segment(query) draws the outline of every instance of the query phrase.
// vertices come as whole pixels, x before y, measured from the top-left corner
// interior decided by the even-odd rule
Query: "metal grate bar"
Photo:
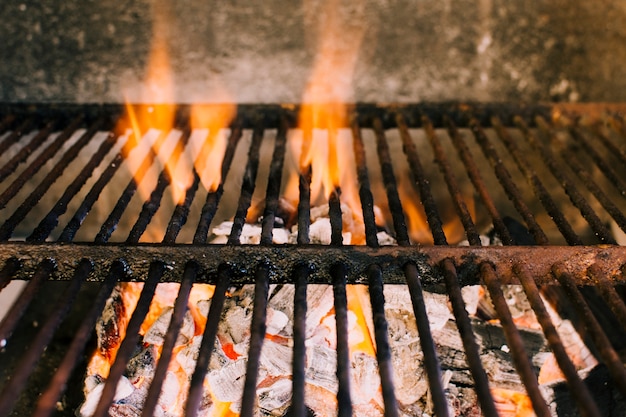
[[[0,144],[0,156],[8,149],[16,143],[25,133],[30,131],[35,125],[36,117],[28,117],[9,134]]]
[[[465,138],[461,135],[453,121],[447,118],[448,132],[450,137],[465,167],[470,179],[481,198],[491,217],[493,224],[501,239],[506,244],[511,244],[512,240],[508,231],[498,211],[492,198],[489,193],[474,159],[474,158],[465,142]]]
[[[522,130],[530,144],[539,152],[542,158],[554,176],[562,186],[570,198],[572,202],[580,211],[582,215],[587,221],[598,237],[603,242],[610,244],[616,244],[614,239],[585,199],[579,192],[571,179],[563,171],[557,164],[556,160],[553,154],[547,147],[540,143],[538,139],[533,133],[525,122],[519,118],[515,118],[515,122]]]
[[[359,185],[359,195],[363,214],[363,218],[365,230],[366,244],[370,247],[378,247],[379,243],[377,237],[377,230],[374,212],[374,203],[373,196],[371,191],[367,168],[365,161],[365,150],[363,140],[361,135],[361,131],[355,117],[352,117],[351,127],[353,138],[353,149],[355,156],[355,160],[357,172],[357,177]]]
[[[276,214],[278,207],[278,200],[279,196],[286,149],[286,140],[288,125],[284,117],[281,121],[281,125],[277,132],[274,152],[272,159],[267,187],[265,202],[265,206],[262,223],[261,244],[268,245],[272,243],[272,231],[274,227]]]
[[[489,292],[491,299],[501,323],[516,368],[531,400],[535,413],[539,416],[548,417],[552,415],[541,393],[536,376],[519,332],[513,320],[505,298],[501,288],[501,284],[492,265],[484,262],[481,266],[481,275]]]
[[[569,127],[569,133],[585,151],[591,158],[603,174],[615,187],[619,192],[622,197],[626,197],[626,184],[613,168],[596,150],[596,148],[589,143],[588,136],[582,132],[580,127],[573,125]]]
[[[206,243],[209,229],[211,223],[217,210],[217,207],[223,194],[223,190],[224,182],[230,169],[236,148],[242,135],[242,131],[240,125],[236,122],[231,128],[231,132],[228,143],[222,163],[220,184],[216,191],[211,191],[207,194],[193,240],[193,244],[202,244]]]
[[[260,147],[264,132],[263,126],[260,120],[254,130],[248,156],[248,162],[244,176],[241,193],[239,199],[238,205],[230,235],[227,242],[232,245],[240,243],[240,237],[246,218],[247,212],[250,206],[252,197],[254,191],[259,162],[259,155]]]
[[[32,342],[29,349],[25,352],[15,369],[11,378],[10,383],[5,386],[0,395],[0,415],[8,415],[15,405],[27,381],[50,342],[57,328],[69,312],[75,300],[81,286],[94,267],[88,259],[81,260],[76,268],[74,277],[70,284],[57,300],[52,313]]]
[[[100,147],[94,154],[76,177],[65,189],[63,194],[51,211],[42,219],[31,235],[26,238],[26,240],[36,242],[45,240],[57,225],[59,217],[65,213],[71,200],[80,190],[96,168],[102,161],[114,145],[117,139],[111,133],[108,138],[102,142]]]
[[[389,149],[383,128],[382,123],[377,117],[373,122],[373,126],[376,137],[377,149],[387,197],[394,224],[394,228],[396,235],[396,239],[399,245],[404,246],[410,245],[410,241],[403,211],[393,170]]]
[[[24,186],[43,166],[45,162],[52,158],[65,142],[70,138],[80,125],[80,121],[76,121],[72,123],[58,135],[54,142],[43,151],[19,176],[0,196],[0,208],[4,208],[6,205]]]
[[[567,353],[559,335],[542,300],[537,286],[525,266],[521,263],[516,263],[514,267],[515,271],[518,276],[533,310],[534,311],[556,360],[565,377],[571,392],[576,394],[572,396],[585,417],[599,417],[601,414],[587,387],[581,379],[574,365],[570,359]]]
[[[397,114],[396,119],[403,143],[403,150],[406,156],[410,166],[414,184],[417,188],[426,213],[427,219],[433,238],[435,245],[448,245],[447,240],[443,229],[442,222],[431,191],[430,184],[426,176],[414,144],[405,121],[401,114]]]
[[[341,246],[343,243],[343,225],[341,205],[340,198],[341,191],[339,187],[335,187],[329,197],[329,215],[331,227],[331,246]]]
[[[241,417],[253,417],[257,397],[256,393],[258,373],[260,362],[260,358],[266,331],[267,309],[267,302],[269,290],[269,266],[262,264],[257,269],[255,276],[254,304],[250,330],[250,340],[247,363],[246,364],[246,375],[244,384],[242,401],[240,413]]]
[[[293,341],[292,380],[292,389],[291,412],[293,417],[306,417],[305,396],[305,382],[306,348],[305,344],[306,336],[307,292],[307,281],[309,274],[308,266],[300,264],[295,269],[293,273],[293,278],[295,287],[294,300]]]
[[[593,131],[596,137],[598,137],[605,147],[609,150],[611,154],[618,158],[622,162],[620,163],[626,164],[626,152],[614,143],[614,141],[609,138],[602,130],[599,124],[597,124],[593,127]]]
[[[140,328],[147,314],[157,286],[166,269],[166,265],[159,261],[151,263],[149,274],[141,292],[139,299],[127,326],[126,335],[119,347],[115,360],[111,367],[107,378],[98,404],[94,413],[94,417],[103,417],[108,416],[108,411],[113,401],[118,383],[122,376],[139,340],[139,334]]]
[[[17,225],[22,221],[41,198],[63,173],[69,164],[76,158],[78,154],[92,138],[100,127],[100,123],[97,122],[90,127],[63,156],[45,178],[29,196],[24,201],[16,211],[5,222],[0,228],[0,241],[9,239]]]
[[[80,206],[75,212],[73,216],[68,222],[58,239],[61,242],[71,242],[74,238],[78,230],[100,195],[105,186],[109,183],[124,161],[124,155],[128,155],[129,152],[136,148],[139,142],[131,139],[132,135],[124,146],[123,150],[117,154],[94,184],[83,200]]]
[[[112,234],[115,230],[123,213],[137,190],[138,186],[143,180],[167,138],[166,133],[161,133],[152,146],[150,151],[145,157],[132,178],[127,185],[106,220],[102,225],[100,230],[94,240],[97,243],[107,243]]]
[[[519,190],[516,186],[495,148],[485,133],[481,125],[474,119],[471,123],[471,127],[477,142],[493,168],[496,175],[502,186],[511,200],[529,228],[537,244],[548,244],[548,239],[544,232],[537,223],[529,208],[524,202],[521,194]],[[514,244],[507,229],[507,235],[499,235],[504,244]]]
[[[574,231],[570,224],[566,219],[536,173],[532,168],[498,118],[494,116],[492,123],[497,132],[500,139],[513,157],[518,167],[526,178],[528,183],[559,230],[569,245],[580,245],[584,244]]]
[[[173,352],[187,309],[187,305],[192,286],[196,278],[200,268],[196,262],[191,261],[186,264],[183,279],[181,283],[172,314],[171,320],[164,338],[163,344],[157,365],[143,406],[142,417],[149,417],[153,415],[158,404],[158,402],[169,365],[173,356]]]
[[[137,220],[130,232],[126,241],[128,243],[137,243],[140,239],[159,207],[165,190],[171,183],[170,171],[168,167],[175,167],[184,151],[190,135],[190,130],[186,128],[160,174],[158,178],[157,183],[148,200],[144,204]]]
[[[383,291],[382,272],[381,268],[377,265],[371,265],[368,269],[368,277],[370,301],[372,310],[376,344],[376,355],[380,375],[383,399],[385,410],[385,417],[398,417],[398,407],[396,399],[393,378],[393,367],[391,357],[391,350],[388,338],[388,325],[385,315],[385,300]]]
[[[450,194],[453,199],[455,207],[462,223],[466,231],[467,237],[470,245],[480,246],[481,243],[480,238],[465,202],[462,197],[460,189],[447,158],[430,120],[425,117],[423,119],[423,127],[434,151],[436,160],[444,176]]]
[[[626,217],[617,206],[613,203],[592,178],[588,171],[578,162],[571,146],[559,146],[560,153],[563,158],[578,176],[587,188],[596,198],[622,229],[626,231]],[[554,133],[543,119],[539,118],[538,123],[543,132],[549,137],[551,141],[556,143],[557,139]]]
[[[433,404],[433,409],[436,416],[444,417],[449,415],[448,408],[448,404],[442,384],[440,361],[436,353],[435,344],[430,328],[430,322],[426,311],[421,282],[418,270],[414,263],[407,263],[404,267],[405,275],[410,292],[413,309],[415,315],[422,351],[424,355],[424,362],[431,392]]]
[[[347,417],[352,416],[352,406],[350,390],[350,358],[348,340],[348,310],[347,305],[346,282],[347,272],[345,266],[340,263],[336,263],[331,269],[331,274],[333,278],[333,287],[336,327],[337,347],[337,368],[338,390],[337,394],[338,410],[338,417]]]
[[[595,281],[602,295],[611,309],[615,316],[619,321],[623,328],[626,329],[626,306],[623,299],[619,295],[608,279],[595,263],[588,268],[588,272],[591,278]]]
[[[46,124],[44,128],[37,133],[30,141],[27,145],[26,145],[5,164],[0,170],[0,181],[4,180],[5,178],[13,173],[18,165],[24,162],[49,136],[58,123],[57,121],[51,121]]]
[[[304,245],[309,244],[310,210],[311,189],[310,189],[312,174],[312,169],[310,165],[301,170],[299,174],[299,191],[298,214],[298,228],[297,243],[300,245]]]
[[[9,339],[15,328],[19,324],[19,320],[22,316],[34,297],[40,287],[50,276],[55,269],[55,265],[54,261],[50,259],[46,259],[40,263],[37,269],[25,288],[13,305],[8,313],[0,323],[0,345],[3,346],[7,344]]]
[[[204,380],[209,366],[210,360],[215,344],[219,322],[227,291],[230,284],[230,277],[231,273],[227,266],[223,266],[218,272],[218,279],[211,302],[203,335],[194,371],[190,383],[185,411],[185,417],[194,417],[198,415],[198,411],[201,404],[203,391]]]
[[[17,258],[10,258],[5,262],[4,266],[0,272],[0,290],[6,287],[14,276],[19,270],[21,268],[21,264]]]
[[[556,276],[585,322],[590,335],[603,360],[606,364],[609,370],[610,375],[616,384],[622,395],[626,395],[626,370],[619,356],[613,348],[610,341],[602,329],[579,290],[574,283],[565,265],[558,263],[552,267],[553,274]]]
[[[457,328],[461,337],[466,357],[474,382],[477,395],[482,411],[486,417],[497,417],[498,415],[493,397],[490,390],[487,375],[482,365],[478,348],[472,329],[471,323],[466,309],[454,264],[450,259],[444,259],[441,264],[447,291],[456,321]]]

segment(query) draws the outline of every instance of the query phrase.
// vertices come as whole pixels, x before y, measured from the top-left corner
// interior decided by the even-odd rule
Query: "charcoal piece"
[[[150,327],[144,336],[143,340],[144,342],[158,346],[162,346],[172,317],[173,311],[173,307],[167,307],[159,317],[154,322]],[[193,318],[188,310],[184,317],[175,346],[180,346],[186,344],[193,336],[195,329]]]
[[[93,415],[100,400],[105,384],[101,383],[90,392],[87,394],[84,402],[79,409],[78,416],[85,417]],[[135,388],[126,377],[122,376],[116,387],[116,392],[114,397],[114,401],[119,401],[130,396],[135,390]]]
[[[101,352],[105,357],[110,358],[110,353],[119,346],[124,334],[125,324],[123,321],[126,316],[126,309],[123,302],[119,286],[116,286],[108,300],[102,313],[96,324],[96,331],[98,342],[98,346]]]
[[[258,403],[261,413],[265,411],[270,415],[282,415],[288,406],[291,399],[292,384],[290,379],[286,378],[280,378],[270,385],[265,387],[260,387],[257,389]]]
[[[352,355],[351,362],[351,367],[350,376],[352,380],[350,384],[352,401],[355,406],[376,404],[380,410],[384,407],[380,386],[381,382],[378,370],[378,363],[375,357],[361,352],[356,352]],[[357,415],[362,415],[364,414],[357,411]]]
[[[269,340],[265,340],[262,349],[260,357],[260,368],[264,370],[269,375],[275,377],[290,375],[292,370],[291,366],[293,351],[291,347],[279,344]]]
[[[306,383],[320,387],[336,395],[338,388],[338,383],[336,374],[337,356],[335,350],[319,345],[315,345],[307,348],[307,367],[305,371],[306,379]]]
[[[209,372],[208,377],[209,383],[216,399],[223,402],[233,402],[240,401],[242,396],[243,388],[245,382],[246,366],[247,360],[240,359],[229,363],[219,369]]]

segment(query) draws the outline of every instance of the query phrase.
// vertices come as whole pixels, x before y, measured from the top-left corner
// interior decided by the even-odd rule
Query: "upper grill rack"
[[[368,247],[341,247],[342,217],[339,192],[332,195],[328,204],[332,231],[331,247],[308,246],[310,171],[300,173],[300,201],[298,209],[298,245],[278,247],[270,244],[279,190],[271,185],[280,184],[287,133],[297,120],[298,106],[239,106],[222,165],[222,178],[227,178],[244,130],[253,129],[233,227],[227,245],[204,245],[224,191],[224,181],[217,191],[206,193],[190,246],[177,244],[177,239],[188,218],[199,185],[197,177],[184,202],[174,208],[160,244],[137,244],[152,220],[170,180],[167,173],[161,172],[148,200],[140,209],[124,243],[108,243],[138,186],[130,181],[91,243],[69,245],[125,158],[116,146],[117,134],[105,134],[78,171],[70,167],[76,158],[100,132],[110,132],[124,109],[120,106],[38,105],[0,105],[3,156],[9,155],[0,170],[1,185],[0,206],[7,207],[0,230],[3,249],[0,289],[14,278],[29,278],[29,284],[0,325],[0,340],[9,344],[24,312],[46,280],[65,279],[72,283],[35,339],[0,395],[0,415],[10,412],[39,357],[71,307],[73,299],[84,280],[103,281],[102,289],[80,328],[48,389],[42,397],[36,415],[48,415],[57,401],[116,280],[142,280],[146,284],[109,377],[96,415],[105,415],[136,341],[133,325],[140,326],[159,281],[181,281],[184,289],[194,282],[209,282],[217,285],[188,402],[189,416],[195,413],[224,298],[229,285],[256,282],[259,303],[255,300],[252,338],[263,338],[257,327],[265,307],[263,299],[268,283],[296,283],[296,305],[305,304],[307,282],[326,282],[334,285],[338,340],[339,414],[351,415],[347,375],[349,369],[345,288],[346,283],[368,283],[374,317],[384,317],[383,283],[408,283],[425,358],[435,414],[448,415],[434,343],[429,335],[427,314],[420,302],[422,284],[436,289],[446,284],[484,415],[497,415],[460,291],[462,284],[485,282],[506,334],[515,364],[538,415],[550,415],[500,287],[504,283],[521,282],[584,414],[599,415],[596,407],[574,371],[542,304],[536,284],[560,282],[583,315],[590,334],[620,391],[626,396],[626,371],[575,285],[596,283],[623,326],[626,322],[625,306],[612,284],[623,281],[626,251],[618,245],[608,223],[626,229],[622,207],[625,190],[618,167],[626,161],[623,145],[626,131],[620,113],[609,106],[581,106],[577,107],[492,105],[425,104],[417,105],[353,105],[352,133]],[[409,174],[423,206],[435,246],[412,246],[397,185],[396,160],[389,148],[390,129],[397,135],[409,165]],[[276,129],[274,157],[269,168],[261,247],[237,245],[253,195],[260,161],[259,151],[266,129]],[[432,174],[415,137],[417,129],[432,149],[434,164],[441,172],[449,199],[463,226],[470,248],[449,248],[438,201],[433,195]],[[386,199],[399,247],[378,247],[372,190],[364,129],[369,131],[377,152]],[[482,248],[477,224],[466,205],[459,180],[460,165],[505,248]],[[376,321],[378,359],[387,415],[397,415],[386,338],[386,322]],[[499,183],[514,211],[510,213],[524,222],[536,247],[514,246],[522,237],[511,233],[486,176]],[[302,335],[294,339],[293,405],[303,405],[293,415],[304,415],[303,342]],[[252,415],[256,390],[255,375],[259,352],[251,350],[241,415]],[[539,207],[569,247],[546,247],[554,234],[538,221],[533,204]],[[553,194],[555,182],[569,198],[583,227]],[[177,125],[186,129],[189,107],[180,106]],[[37,207],[45,214],[23,229],[19,228]],[[65,184],[51,202],[42,199],[58,183]],[[523,194],[516,177],[528,182],[532,193]],[[294,318],[294,327],[304,326],[304,311]],[[77,195],[82,196],[74,211],[66,212]],[[448,146],[441,140],[445,128]],[[610,246],[579,246],[600,243]]]

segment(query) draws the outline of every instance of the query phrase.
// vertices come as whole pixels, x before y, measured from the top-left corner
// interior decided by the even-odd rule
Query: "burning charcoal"
[[[382,393],[380,390],[381,383],[378,371],[378,363],[375,357],[361,352],[356,352],[352,355],[350,375],[353,383],[350,384],[353,403],[356,405],[376,404],[381,411],[384,406],[383,404]],[[374,413],[370,413],[367,415],[383,415],[379,412]],[[365,415],[362,413],[358,412],[357,415]]]
[[[283,415],[290,402],[292,394],[292,383],[290,379],[286,378],[280,378],[270,385],[270,386],[258,388],[257,392],[258,400],[258,405],[261,410],[262,415]]]
[[[272,335],[276,335],[282,331],[289,322],[288,316],[284,313],[278,310],[271,308],[267,309],[266,333]]]
[[[141,382],[146,380],[150,381],[152,379],[156,365],[157,352],[155,345],[146,345],[143,349],[139,350],[129,361],[126,370],[126,375],[136,388]]]
[[[329,218],[320,218],[312,223],[309,229],[309,233],[310,243],[315,244],[329,245],[331,241],[331,224]]]
[[[291,347],[282,345],[266,339],[263,345],[260,357],[260,367],[266,371],[269,376],[278,377],[292,374],[291,373],[291,364],[293,351]]]
[[[293,321],[294,308],[293,303],[295,291],[295,285],[270,285],[270,296],[268,300],[268,307],[281,312],[286,315],[289,321]]]
[[[478,308],[478,305],[482,295],[485,291],[481,285],[474,285],[462,287],[462,296],[465,306],[466,310],[470,316],[476,316]]]
[[[307,301],[306,330],[306,338],[309,339],[317,329],[323,317],[327,315],[330,310],[334,308],[333,290],[331,286],[325,285],[309,285],[307,289]]]
[[[143,339],[144,343],[154,344],[152,345],[162,346],[172,317],[173,311],[173,307],[167,307],[161,315],[155,321],[145,334]],[[194,322],[190,312],[187,310],[176,342],[176,346],[184,345],[192,338],[195,330]]]
[[[382,231],[377,233],[377,238],[379,245],[384,246],[393,246],[397,245],[397,243],[396,239],[384,231]]]
[[[100,399],[105,384],[101,383],[85,396],[86,398],[79,411],[79,415],[85,417],[93,415]],[[114,401],[119,401],[131,395],[135,389],[134,387],[126,377],[122,376],[116,387],[116,392],[114,397]]]
[[[179,396],[181,392],[180,384],[177,376],[173,372],[169,371],[166,374],[161,391],[158,403],[161,408],[165,410],[169,409],[176,403]]]
[[[240,401],[245,381],[246,363],[246,359],[240,359],[229,363],[217,370],[213,370],[208,374],[208,378],[211,388],[216,399],[223,402],[236,402]]]
[[[315,345],[307,348],[306,383],[318,386],[336,395],[338,388],[338,383],[336,373],[337,356],[335,350],[319,345]],[[314,406],[313,409],[317,410]]]

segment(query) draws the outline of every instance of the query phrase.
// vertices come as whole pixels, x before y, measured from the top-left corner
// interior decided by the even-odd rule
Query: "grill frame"
[[[368,284],[373,289],[384,284],[408,283],[414,303],[416,317],[423,325],[425,312],[416,309],[422,288],[441,290],[444,284],[451,300],[475,381],[481,404],[486,415],[494,415],[495,409],[478,355],[460,294],[461,286],[486,281],[497,308],[519,370],[525,368],[524,349],[504,305],[499,285],[522,282],[529,294],[537,295],[528,278],[537,285],[561,283],[582,310],[586,305],[575,286],[602,284],[602,277],[610,279],[612,284],[623,284],[625,279],[626,248],[612,245],[578,246],[529,246],[479,247],[480,240],[463,205],[455,180],[433,132],[433,126],[446,126],[477,189],[481,192],[482,181],[469,153],[459,138],[458,127],[469,127],[480,140],[482,126],[490,125],[495,113],[503,125],[517,125],[532,142],[534,134],[529,125],[551,133],[544,123],[556,116],[573,118],[609,112],[616,115],[614,128],[623,135],[620,112],[626,111],[626,105],[544,105],[425,103],[413,105],[387,105],[357,104],[349,107],[354,116],[351,126],[358,156],[362,149],[358,131],[362,128],[374,128],[385,185],[389,183],[388,197],[397,232],[406,231],[402,210],[386,145],[385,129],[399,127],[406,140],[408,128],[425,128],[473,247],[447,247],[438,217],[430,191],[419,178],[424,176],[414,149],[405,151],[411,161],[437,246],[411,246],[408,237],[399,239],[399,247],[378,247],[377,241],[368,240],[369,247],[341,246],[340,191],[329,201],[333,238],[331,247],[309,245],[304,233],[296,246],[274,247],[266,239],[272,229],[264,224],[262,246],[239,245],[238,241],[255,183],[262,129],[277,128],[282,136],[295,122],[300,107],[293,105],[241,105],[233,130],[254,129],[253,144],[234,226],[228,245],[206,245],[206,233],[198,233],[192,245],[175,244],[175,230],[160,244],[137,244],[141,229],[124,244],[107,243],[106,236],[92,244],[68,243],[43,243],[46,233],[34,234],[25,242],[2,242],[0,258],[5,267],[0,273],[0,286],[12,279],[30,279],[28,294],[33,295],[44,280],[69,280],[74,288],[86,279],[106,283],[96,305],[100,303],[115,278],[149,282],[130,327],[138,327],[146,313],[156,284],[161,281],[216,283],[222,298],[228,286],[256,282],[260,293],[270,283],[300,282],[300,288],[306,288],[305,283],[331,283],[335,289],[337,311],[345,311],[342,294],[347,283]],[[121,105],[33,104],[0,104],[0,113],[27,118],[1,146],[7,147],[35,122],[28,115],[38,120],[54,120],[49,126],[77,123],[76,113],[90,129],[83,136],[84,143],[102,126],[111,126],[123,111]],[[370,239],[373,231],[367,171],[363,171],[364,160],[357,158],[364,216]],[[428,370],[435,410],[445,415],[445,398],[435,367]],[[252,415],[255,395],[255,363],[251,360],[242,415]],[[528,370],[521,372],[538,415],[546,415],[547,409]],[[612,348],[600,352],[623,391],[626,386],[624,369],[617,368]],[[351,407],[345,376],[340,376],[339,415],[350,415]],[[18,323],[23,309],[16,305],[0,328],[0,334],[8,336]],[[199,401],[198,389],[204,377],[201,359],[193,377],[190,404]],[[496,174],[513,200],[517,198],[514,184],[508,182],[506,168],[496,164]],[[97,415],[104,415],[116,389],[113,382],[107,383]],[[421,337],[423,351],[432,358],[429,365],[436,365],[435,348],[427,330]],[[393,388],[388,377],[383,377],[389,416],[394,414]],[[16,393],[5,386],[0,401],[2,411],[9,411]],[[525,215],[523,205],[517,205],[519,211],[540,245],[547,243],[533,226],[532,216]],[[201,348],[207,363],[217,330],[207,327],[207,343]],[[302,218],[308,218],[309,202],[304,198],[299,206],[300,230],[309,230]],[[84,324],[71,349],[74,353],[88,338],[89,325]],[[262,297],[255,301],[255,324],[264,323]],[[347,347],[344,340],[338,375],[348,370]],[[208,318],[216,325],[221,309],[220,302],[215,300]],[[598,342],[603,340],[600,324],[591,322],[587,325]],[[121,359],[109,380],[116,381],[125,369],[125,359]],[[175,229],[184,223],[186,213],[178,211],[170,225]],[[135,336],[129,338],[120,357],[129,359]],[[484,139],[481,148],[494,162],[499,158]],[[301,174],[301,196],[306,194],[310,173]],[[207,203],[214,212],[222,193],[219,189]],[[586,397],[579,405],[590,415],[597,414]],[[188,118],[189,106],[179,107],[179,119]],[[68,304],[62,302],[56,309],[58,322]],[[10,225],[3,230],[2,240],[8,240],[13,230]],[[53,395],[48,392],[40,404],[46,403],[49,411]],[[590,219],[591,226],[602,236],[602,225]],[[33,349],[43,349],[49,341],[39,339]],[[545,192],[533,176],[528,175],[540,194]],[[540,147],[549,166],[554,157]],[[272,176],[279,179],[280,166],[275,164]],[[285,156],[279,149],[273,157],[278,162]],[[373,290],[372,307],[381,304]],[[30,302],[29,296],[21,298],[24,310]],[[166,187],[168,179],[160,176],[160,187]],[[576,376],[568,373],[568,381],[576,385]],[[384,320],[375,330],[383,335]],[[575,245],[581,243],[571,236],[567,241]],[[272,219],[270,202],[265,218]],[[381,373],[385,366],[384,358],[379,358]],[[31,349],[29,363],[38,356]],[[7,115],[4,126],[15,122]],[[231,153],[223,170],[233,161]],[[25,363],[18,374],[32,366]],[[613,297],[612,305],[623,306]],[[338,327],[344,322],[338,313]],[[148,211],[143,221],[151,219]],[[85,323],[97,317],[92,314]],[[608,235],[603,240],[613,243]],[[496,228],[498,216],[493,215]]]

